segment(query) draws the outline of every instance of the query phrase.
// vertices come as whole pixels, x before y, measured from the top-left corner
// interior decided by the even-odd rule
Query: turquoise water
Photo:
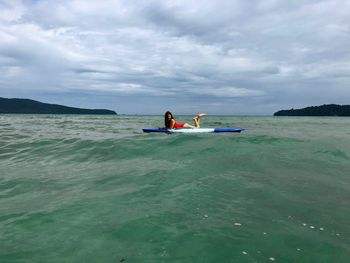
[[[350,118],[245,117],[209,116],[204,118],[204,127],[243,127],[248,130],[240,134],[142,134],[141,127],[157,127],[162,125],[162,116],[77,116],[41,115],[0,115],[0,262],[7,262],[350,262]],[[182,116],[179,121],[191,121],[190,117]]]

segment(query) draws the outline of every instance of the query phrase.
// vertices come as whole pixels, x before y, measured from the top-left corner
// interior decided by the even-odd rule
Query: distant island
[[[274,113],[274,116],[350,116],[350,105],[345,105],[327,104],[329,105],[313,106],[300,109],[281,110]]]
[[[114,115],[118,114],[115,111],[103,109],[86,109],[70,107],[65,106],[61,105],[44,103],[37,101],[29,99],[16,99],[0,98],[0,113],[5,113],[5,114],[9,113],[14,114],[83,114]]]

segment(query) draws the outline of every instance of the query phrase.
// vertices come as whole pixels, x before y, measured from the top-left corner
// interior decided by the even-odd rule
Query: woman
[[[207,115],[203,113],[199,114],[193,118],[194,124],[196,126],[193,126],[187,123],[178,123],[174,118],[171,112],[169,111],[168,110],[165,114],[164,121],[166,130],[167,129],[171,129],[190,128],[199,128],[200,126],[200,120],[202,116]]]

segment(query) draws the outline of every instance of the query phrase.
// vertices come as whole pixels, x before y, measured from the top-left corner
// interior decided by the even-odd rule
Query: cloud
[[[211,95],[217,97],[243,97],[260,96],[265,95],[263,91],[242,88],[228,87],[210,88],[204,87],[206,88],[200,88],[191,90],[190,92],[197,94],[207,95]]]
[[[226,103],[245,105],[249,113],[270,113],[281,107],[293,107],[297,104],[344,103],[350,99],[349,82],[350,69],[349,64],[350,55],[348,46],[350,35],[350,18],[347,13],[350,8],[350,2],[337,0],[309,0],[301,2],[265,1],[234,1],[230,0],[208,1],[144,1],[108,0],[100,2],[89,0],[36,1],[2,0],[0,4],[0,68],[3,73],[0,79],[0,93],[14,97],[29,96],[45,100],[56,96],[62,98],[68,94],[80,95],[84,100],[75,99],[77,106],[101,105],[99,99],[124,97],[121,107],[110,105],[119,112],[132,113],[144,112],[141,105],[151,105],[154,112],[175,105],[180,113],[190,113],[188,104],[215,105],[215,113],[230,113]],[[132,104],[138,100],[138,107]]]

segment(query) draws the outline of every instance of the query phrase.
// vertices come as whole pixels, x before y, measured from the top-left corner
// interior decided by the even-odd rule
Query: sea
[[[350,118],[329,117],[204,116],[201,127],[239,127],[247,129],[243,133],[173,134],[146,134],[141,129],[163,126],[163,116],[33,115],[0,115],[0,262],[192,262],[350,262]],[[191,116],[177,116],[178,121],[192,122]]]

